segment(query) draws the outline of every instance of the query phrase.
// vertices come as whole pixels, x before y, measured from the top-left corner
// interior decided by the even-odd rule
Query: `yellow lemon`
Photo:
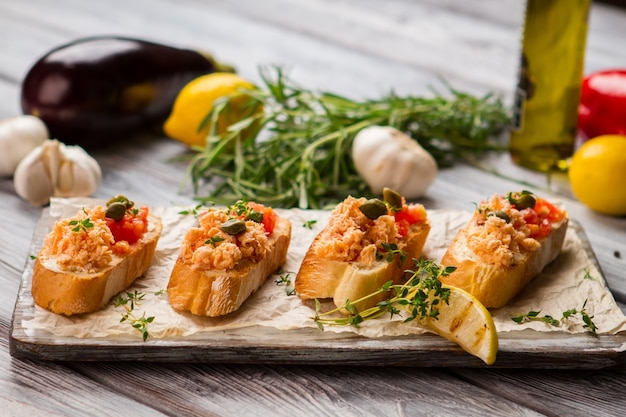
[[[229,104],[218,116],[216,129],[218,134],[224,134],[229,126],[261,110],[262,106],[258,103],[252,111],[248,105],[251,97],[244,91],[254,89],[254,85],[235,74],[218,72],[201,76],[191,81],[182,88],[177,96],[170,114],[163,126],[165,134],[171,138],[191,146],[204,146],[209,131],[212,127],[209,122],[200,130],[202,123],[213,108],[216,101],[224,96],[230,96]]]
[[[483,360],[488,365],[495,363],[497,352],[499,347],[497,331],[491,315],[481,302],[469,293],[459,288],[444,285],[443,287],[450,289],[448,303],[440,303],[439,308],[439,314],[437,318],[424,318],[420,322],[433,332],[457,344],[469,353]]]
[[[626,214],[626,136],[618,135],[603,135],[585,142],[574,154],[571,161],[568,174],[572,191],[581,202],[593,210],[604,214],[621,216]]]

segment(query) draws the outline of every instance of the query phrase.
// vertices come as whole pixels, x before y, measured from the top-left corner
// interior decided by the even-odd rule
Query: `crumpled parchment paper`
[[[155,317],[149,325],[150,338],[160,339],[255,326],[267,326],[282,330],[298,329],[317,326],[311,318],[315,312],[313,302],[303,302],[295,295],[288,295],[289,285],[276,283],[285,273],[294,282],[302,258],[313,238],[325,225],[330,212],[293,209],[276,211],[292,221],[292,237],[287,260],[280,275],[270,276],[262,287],[248,299],[238,311],[222,318],[205,318],[177,312],[170,307],[166,290],[172,267],[178,255],[181,240],[187,229],[196,224],[194,215],[183,215],[179,213],[191,207],[154,207],[151,212],[162,217],[163,230],[152,265],[145,275],[137,280],[127,291],[140,291],[146,295],[133,312],[137,316]],[[512,316],[534,311],[559,319],[565,310],[585,308],[598,328],[597,334],[614,334],[626,330],[626,318],[617,305],[576,230],[570,225],[561,256],[549,266],[506,306],[491,311],[498,332],[518,332],[529,328],[539,332],[561,332],[578,333],[587,332],[579,315],[563,321],[559,327],[536,321],[518,324],[511,320]],[[28,335],[43,330],[59,337],[94,338],[140,337],[140,333],[127,322],[119,322],[125,309],[110,302],[105,308],[93,313],[68,317],[60,316],[34,305],[34,317],[21,323]],[[423,257],[439,261],[458,229],[468,222],[472,213],[456,210],[432,210],[427,212],[431,223],[431,231],[424,249]],[[385,316],[365,323],[358,328],[347,326],[324,326],[327,332],[356,332],[367,337],[397,336],[427,332],[420,325],[403,323],[401,316],[391,320]],[[50,227],[57,218],[72,216],[82,207],[97,203],[90,199],[53,199],[50,208]]]

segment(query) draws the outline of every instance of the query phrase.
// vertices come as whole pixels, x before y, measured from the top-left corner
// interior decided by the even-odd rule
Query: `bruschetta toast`
[[[380,299],[371,298],[366,301],[358,302],[361,298],[378,290],[389,281],[399,284],[406,270],[414,265],[413,258],[419,259],[430,229],[426,211],[420,203],[407,205],[404,198],[391,190],[385,189],[384,200],[348,197],[333,210],[325,227],[314,239],[307,251],[295,279],[295,290],[302,300],[332,298],[337,307],[343,307],[348,300],[359,310],[370,307],[383,299],[386,294],[382,293]]]
[[[136,209],[133,203],[121,195],[102,205],[82,208],[74,217],[57,220],[52,230],[46,235],[42,248],[35,259],[32,283],[32,295],[36,304],[58,314],[69,315],[93,312],[106,305],[114,295],[126,289],[139,277],[144,274],[150,265],[162,230],[161,218],[150,213],[147,205]]]
[[[212,317],[222,316],[234,312],[285,262],[291,237],[291,221],[280,216],[272,209],[256,203],[240,201],[230,207],[223,209],[208,209],[198,216],[199,226],[188,230],[182,242],[181,250],[171,274],[167,288],[171,306],[178,311],[187,311],[196,315]]]
[[[443,265],[456,267],[455,271],[441,280],[446,284],[461,288],[472,294],[488,308],[497,308],[505,305],[549,264],[559,256],[567,230],[568,218],[566,211],[527,191],[509,193],[505,195],[495,195],[478,205],[469,223],[459,231],[448,248],[441,261]]]

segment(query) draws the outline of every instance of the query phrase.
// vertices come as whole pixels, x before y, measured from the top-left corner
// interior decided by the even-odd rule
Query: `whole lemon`
[[[626,136],[618,135],[603,135],[585,142],[575,153],[572,158],[568,174],[573,193],[581,202],[593,210],[604,214],[621,216],[626,214]]]
[[[245,91],[255,89],[254,85],[235,74],[229,73],[216,72],[195,78],[183,87],[177,95],[170,114],[163,126],[164,133],[171,138],[191,146],[204,146],[209,131],[212,127],[211,122],[207,123],[200,129],[202,123],[213,108],[216,101],[224,96],[230,96],[228,105],[218,116],[216,129],[218,134],[224,134],[228,127],[244,118],[263,110],[261,104],[256,101],[250,109],[251,96]]]

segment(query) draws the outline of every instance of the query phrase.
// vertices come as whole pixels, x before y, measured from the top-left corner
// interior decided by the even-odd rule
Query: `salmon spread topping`
[[[78,212],[74,217],[60,220],[55,223],[52,231],[46,236],[41,253],[44,258],[54,258],[59,268],[64,271],[83,273],[94,273],[104,268],[110,264],[113,258],[112,248],[115,243],[114,238],[105,220],[105,209],[100,205],[93,208],[85,208]]]
[[[397,245],[398,249],[404,249],[404,242],[396,224],[396,220],[392,213],[382,215],[373,221],[362,213],[359,207],[368,200],[364,198],[347,197],[342,203],[338,204],[331,213],[328,225],[321,233],[317,243],[313,249],[317,257],[339,261],[363,263],[365,265],[370,265],[375,262],[377,251],[384,251],[383,243]]]
[[[259,262],[271,251],[266,230],[263,223],[251,220],[241,220],[245,225],[245,231],[233,235],[223,230],[223,225],[233,218],[226,210],[207,210],[199,216],[199,227],[190,229],[186,234],[182,244],[181,253],[182,260],[197,269],[210,269],[227,270],[235,268],[241,262],[247,260],[254,262]]]
[[[527,212],[533,208],[527,208],[520,210],[508,199],[495,194],[488,200],[483,202],[474,213],[473,219],[467,230],[467,245],[470,250],[486,263],[503,267],[515,265],[524,254],[537,250],[541,244],[533,233],[534,225],[527,222]]]

